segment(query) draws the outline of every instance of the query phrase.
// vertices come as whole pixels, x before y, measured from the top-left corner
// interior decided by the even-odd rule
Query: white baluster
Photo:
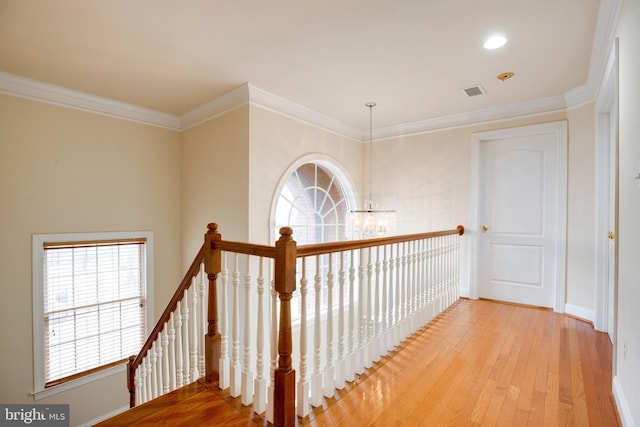
[[[200,339],[199,338],[200,324],[198,318],[198,301],[197,280],[193,279],[190,295],[191,309],[191,325],[190,330],[191,334],[190,343],[190,366],[191,370],[190,381],[194,382],[198,380],[200,376],[198,368],[199,361],[198,358],[198,348]]]
[[[163,359],[164,355],[162,349],[161,343],[162,337],[162,332],[160,332],[154,343],[154,346],[156,350],[156,360],[154,368],[155,372],[156,382],[156,390],[157,396],[161,396],[163,394],[164,382],[163,371],[164,363]]]
[[[370,246],[367,252],[368,253],[367,260],[367,270],[365,290],[364,328],[363,333],[365,339],[364,348],[364,355],[363,359],[364,367],[367,368],[372,367],[373,347],[372,343],[373,339],[373,333],[372,329],[373,325],[372,304],[372,295],[374,290],[372,289],[374,285],[373,278],[372,249]]]
[[[307,365],[307,317],[306,300],[308,289],[307,289],[306,266],[306,256],[301,261],[300,296],[300,354],[299,377],[297,388],[297,413],[299,417],[306,417],[309,413],[309,401],[310,383],[308,378]]]
[[[149,351],[150,355],[149,374],[151,381],[150,385],[151,387],[151,399],[158,397],[158,387],[157,368],[156,364],[157,364],[156,342],[154,341],[150,350]]]
[[[358,261],[358,314],[357,318],[358,338],[358,345],[356,349],[356,363],[354,369],[355,373],[361,374],[364,373],[365,361],[365,347],[366,343],[365,330],[366,321],[365,312],[365,292],[366,290],[365,275],[366,268],[364,264],[364,249],[360,249]]]
[[[436,252],[435,239],[432,237],[429,241],[429,314],[430,320],[436,317],[436,295],[435,291],[436,279],[436,271],[435,256]]]
[[[271,310],[270,335],[270,382],[268,388],[266,420],[270,423],[274,424],[274,394],[275,372],[277,368],[277,362],[278,352],[277,348],[278,326],[278,317],[277,294],[274,281],[272,279],[271,286]]]
[[[349,280],[348,327],[348,351],[345,375],[345,379],[350,382],[354,381],[355,377],[356,357],[356,339],[357,335],[356,330],[357,326],[355,323],[355,263],[355,251],[351,250],[350,253]]]
[[[227,254],[225,251],[222,255],[221,289],[219,326],[221,337],[221,352],[219,364],[219,388],[224,390],[230,387],[230,364],[228,348],[228,299],[227,295],[228,283]]]
[[[148,366],[149,362],[149,352],[145,357],[144,357],[139,369],[141,370],[141,386],[142,390],[141,397],[141,404],[149,400],[150,400],[151,383],[151,379],[149,375],[148,376],[149,370]]]
[[[436,263],[436,288],[437,310],[437,314],[442,313],[442,276],[442,245],[441,238],[437,236],[436,241],[437,248]]]
[[[186,289],[184,293],[181,306],[182,308],[182,325],[183,329],[182,334],[182,341],[183,345],[182,349],[183,367],[183,384],[186,385],[190,383],[190,374],[191,370],[190,363],[190,330],[189,332],[190,326],[189,318],[190,320],[189,303],[189,289]]]
[[[170,384],[169,347],[169,322],[165,322],[163,331],[161,337],[162,350],[163,358],[163,391],[162,389],[163,394],[170,392]]]
[[[338,311],[338,359],[336,364],[335,387],[342,390],[345,386],[345,365],[346,361],[345,354],[344,308],[344,293],[345,277],[344,256],[344,252],[340,252],[339,257],[339,267],[338,284],[339,288]]]
[[[460,245],[461,237],[458,235],[456,235],[455,240],[455,275],[456,281],[456,299],[457,301],[460,297],[461,280],[460,273]]]
[[[415,243],[416,252],[415,256],[416,262],[416,322],[415,329],[418,329],[424,325],[423,310],[423,275],[422,244],[422,240],[417,240]]]
[[[383,260],[382,269],[383,273],[382,292],[382,348],[382,355],[392,350],[391,336],[390,332],[391,318],[390,313],[392,305],[392,293],[390,287],[389,274],[390,276],[388,252],[389,245],[385,245],[383,251]]]
[[[406,337],[413,335],[415,324],[415,261],[414,255],[415,253],[415,241],[411,242],[407,242],[408,248],[407,266],[408,282],[408,297],[407,306],[408,320]]]
[[[182,333],[182,326],[181,301],[178,301],[176,307],[174,319],[175,332],[176,336],[174,349],[175,347],[176,367],[176,388],[181,388],[184,384],[184,375],[183,377],[184,370]]]
[[[151,349],[149,351],[144,359],[144,376],[145,380],[144,385],[144,401],[146,402],[153,399],[153,386],[151,376],[152,372],[151,371]]]
[[[381,336],[380,332],[381,322],[381,277],[380,246],[376,246],[376,258],[374,266],[375,274],[375,281],[370,283],[373,287],[373,313],[371,325],[371,335],[372,337],[370,347],[371,360],[376,362],[380,359],[381,353]]]
[[[430,322],[428,311],[428,266],[427,262],[428,258],[428,240],[424,239],[422,242],[422,251],[421,256],[422,264],[422,268],[421,272],[422,276],[422,308],[423,313],[422,322],[424,326]]]
[[[258,413],[263,413],[266,408],[266,394],[267,380],[264,375],[264,329],[265,325],[264,316],[264,303],[263,299],[264,291],[263,258],[259,257],[259,273],[257,281],[258,308],[257,321],[257,327],[256,370],[257,374],[254,383],[254,412]]]
[[[323,393],[325,397],[334,397],[335,383],[334,347],[333,336],[334,332],[333,321],[333,289],[334,285],[333,262],[333,254],[329,253],[328,255],[327,290],[327,310],[326,333],[326,365],[323,371],[324,376],[323,383]]]
[[[198,291],[200,304],[199,313],[200,325],[199,329],[198,352],[198,364],[200,375],[202,376],[206,375],[205,358],[205,342],[204,338],[208,332],[208,309],[207,311],[208,302],[207,298],[208,294],[207,290],[208,286],[208,278],[204,268],[204,263],[202,263],[200,267],[200,278]]]
[[[395,282],[396,288],[395,294],[394,339],[394,346],[399,346],[401,339],[401,333],[402,311],[401,309],[402,305],[402,292],[401,269],[401,254],[400,243],[395,245],[396,249],[396,255],[395,259],[396,269],[396,278]]]
[[[316,261],[314,281],[315,297],[314,328],[314,370],[311,382],[311,404],[315,407],[322,405],[322,378],[323,376],[321,366],[321,352],[320,348],[321,344],[321,318],[320,314],[321,306],[321,285],[320,262],[320,257],[316,256],[315,262]]]
[[[135,373],[134,377],[135,397],[135,406],[139,405],[143,402],[142,397],[142,384],[143,380],[141,380],[142,366],[144,365],[140,364],[136,370]]]
[[[174,324],[174,313],[172,312],[169,319],[168,326],[168,349],[169,351],[168,355],[169,363],[169,385],[170,391],[176,390],[176,332]]]
[[[230,376],[230,395],[233,397],[238,397],[241,393],[241,368],[239,352],[239,312],[238,289],[240,278],[240,274],[238,268],[238,256],[237,252],[234,256],[234,269],[232,279],[233,292],[232,313],[232,352]]]
[[[409,284],[410,278],[409,274],[408,257],[408,244],[406,241],[403,245],[402,267],[403,275],[403,303],[402,314],[402,341],[409,337],[409,316],[410,312],[409,305],[409,292],[410,288]]]
[[[253,401],[253,374],[250,369],[251,339],[251,303],[250,299],[251,293],[251,283],[250,256],[246,256],[246,268],[244,284],[244,331],[243,360],[241,378],[241,386],[242,404],[246,406],[250,405]]]

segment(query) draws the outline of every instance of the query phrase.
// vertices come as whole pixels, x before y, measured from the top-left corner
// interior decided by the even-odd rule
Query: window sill
[[[47,388],[42,388],[41,384],[39,389],[31,393],[35,401],[40,400],[56,394],[70,390],[76,387],[90,383],[116,374],[120,374],[126,371],[127,364],[126,363],[115,366],[84,376],[80,378]]]

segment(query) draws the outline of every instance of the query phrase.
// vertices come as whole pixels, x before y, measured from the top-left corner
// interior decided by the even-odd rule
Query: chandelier
[[[373,200],[372,186],[373,182],[373,147],[372,142],[373,122],[372,117],[373,108],[377,104],[374,102],[368,102],[364,105],[369,108],[369,189],[368,198],[365,202],[362,210],[353,210],[348,213],[348,224],[349,228],[348,232],[350,239],[366,239],[370,238],[381,237],[395,233],[396,223],[396,212],[393,210],[377,210]]]

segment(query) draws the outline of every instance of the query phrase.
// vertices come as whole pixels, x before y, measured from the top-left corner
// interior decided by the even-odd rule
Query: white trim
[[[610,214],[609,210],[610,196],[610,181],[615,171],[610,171],[610,144],[616,142],[610,140],[610,113],[617,111],[617,62],[616,45],[611,50],[603,79],[599,91],[595,109],[595,141],[596,145],[595,168],[595,257],[594,297],[595,305],[594,328],[599,331],[609,331],[608,318],[608,308],[609,296],[607,284],[609,280],[609,244],[607,236],[610,224]]]
[[[150,109],[62,87],[3,72],[0,72],[0,92],[10,95],[87,112],[174,130],[180,130],[180,120],[176,116]]]
[[[636,425],[634,422],[630,408],[622,387],[618,378],[618,376],[613,377],[612,386],[613,395],[616,403],[621,421],[622,426],[629,427],[635,427]]]
[[[130,409],[128,405],[120,408],[98,417],[84,423],[78,425],[77,427],[90,427],[120,414]]]
[[[556,290],[554,300],[554,312],[563,313],[565,309],[566,271],[567,197],[567,121],[559,121],[492,131],[475,133],[472,137],[471,154],[471,196],[470,229],[465,229],[465,234],[469,240],[470,282],[469,287],[470,298],[475,299],[479,298],[479,256],[478,252],[479,212],[481,204],[479,183],[481,174],[481,144],[486,140],[509,138],[539,134],[555,134],[557,146],[557,206],[556,210],[557,236],[556,244],[557,264],[555,279],[556,283]]]
[[[250,95],[249,90],[249,85],[245,83],[239,86],[231,91],[180,116],[181,129],[185,130],[232,111],[248,104]]]
[[[35,391],[30,393],[34,398],[35,401],[40,400],[74,388],[83,385],[114,375],[122,375],[126,372],[127,366],[126,362],[123,362],[122,364],[99,371],[90,375],[87,375],[71,381],[67,382],[48,388],[43,388],[35,389]],[[34,347],[34,354],[35,352],[35,345]],[[39,352],[41,354],[41,348]]]
[[[571,303],[566,303],[564,310],[567,314],[593,323],[594,319],[594,311]]]
[[[141,238],[146,238],[146,294],[145,298],[146,306],[146,330],[150,331],[153,326],[154,310],[153,304],[154,276],[154,235],[152,231],[139,231],[135,232],[116,232],[33,234],[32,239],[32,298],[33,316],[34,390],[31,394],[38,400],[114,374],[116,372],[124,372],[126,364],[119,365],[87,375],[81,378],[48,388],[44,388],[44,353],[43,349],[44,337],[43,289],[42,284],[44,251],[42,246],[45,242],[68,241],[82,241]]]
[[[567,107],[564,95],[557,96],[491,108],[477,110],[466,113],[457,114],[391,126],[374,130],[373,135],[374,139],[381,139],[412,135],[468,126],[476,125],[498,121],[512,120],[539,114],[549,114],[566,111]]]

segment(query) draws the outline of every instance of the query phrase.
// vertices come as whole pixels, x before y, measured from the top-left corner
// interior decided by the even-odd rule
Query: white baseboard
[[[94,419],[78,425],[78,427],[90,427],[103,421],[122,413],[129,409],[130,409],[128,405],[124,407],[120,408],[103,415]]]
[[[630,409],[626,398],[618,380],[617,376],[613,378],[612,384],[613,394],[617,407],[618,411],[623,427],[635,427],[634,421],[632,417]]]
[[[565,313],[593,323],[595,319],[595,315],[593,310],[584,308],[570,303],[565,303]]]
[[[460,297],[469,298],[470,292],[469,288],[467,287],[461,287],[460,290]]]

